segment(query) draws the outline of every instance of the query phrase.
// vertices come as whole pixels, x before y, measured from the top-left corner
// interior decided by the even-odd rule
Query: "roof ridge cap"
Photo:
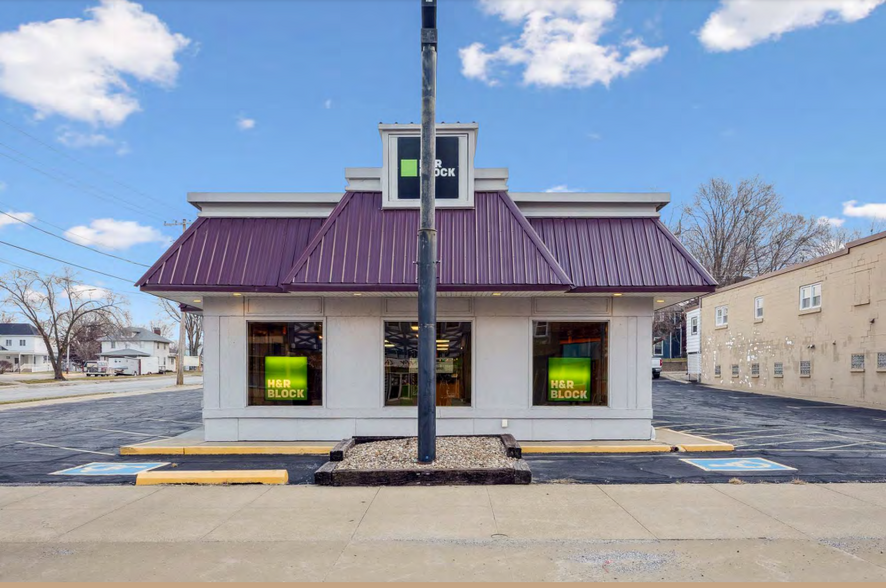
[[[354,194],[373,194],[381,192],[345,192],[338,204],[324,221],[320,228],[310,241],[292,267],[281,281],[280,285],[285,287],[291,285],[298,273],[307,262],[313,252],[323,239],[353,199]]]

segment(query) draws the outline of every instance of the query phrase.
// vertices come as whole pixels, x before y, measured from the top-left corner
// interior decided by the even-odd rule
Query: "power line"
[[[106,194],[118,204],[127,208],[136,213],[151,216],[159,220],[163,220],[163,218],[147,209],[138,207],[112,194],[81,181],[67,177],[65,173],[51,168],[60,178],[47,171],[11,155],[7,153],[0,152],[0,155],[27,167],[58,182],[65,184],[75,189],[103,200],[108,201],[107,197],[101,195],[101,193]],[[0,145],[30,160],[40,164],[41,162],[14,148],[0,142]],[[92,190],[90,191],[78,185],[78,183],[81,183]]]
[[[37,216],[32,216],[33,220],[35,221],[54,228],[59,230],[67,233],[68,229],[41,219],[36,217]],[[88,238],[84,236],[78,235],[79,238],[90,243],[97,245],[102,246],[103,244],[97,241]],[[11,211],[15,207],[8,203],[9,202],[0,201],[0,206],[5,207]]]
[[[156,299],[154,295],[136,289],[132,292],[123,292],[102,286],[95,286],[98,288],[110,292],[125,296],[136,294],[150,297]],[[39,274],[43,274],[46,272],[31,267],[12,262],[4,258],[0,258],[0,264],[4,264],[24,270],[33,272]]]
[[[169,206],[170,204],[143,192],[117,179],[109,173],[85,162],[46,142],[6,120],[0,117],[0,123],[4,124],[13,130],[27,137],[33,141],[54,152],[98,174],[101,174],[120,186],[138,195],[165,206]]]
[[[49,235],[66,242],[99,254],[126,262],[131,264],[149,268],[149,265],[134,261],[112,254],[98,250],[70,240],[62,236],[43,229],[14,216],[8,212],[0,211],[0,213],[43,233]]]
[[[0,240],[0,244],[4,245],[46,258],[87,271],[116,279],[132,284],[136,281],[135,280],[129,279],[76,264],[23,247]]]

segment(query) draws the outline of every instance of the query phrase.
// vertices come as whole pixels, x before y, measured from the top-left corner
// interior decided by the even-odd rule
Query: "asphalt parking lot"
[[[886,411],[865,409],[706,388],[702,386],[662,380],[654,382],[655,425],[733,443],[737,451],[725,454],[690,454],[684,453],[613,455],[527,455],[536,483],[669,483],[726,482],[735,477],[748,482],[788,482],[798,480],[811,482],[886,481]],[[117,450],[123,445],[176,436],[200,425],[200,389],[103,398],[36,406],[21,405],[0,411],[0,484],[48,483],[53,484],[132,484],[134,476],[60,476],[55,472],[93,462],[170,462],[165,468],[208,469],[288,469],[291,483],[311,483],[313,471],[326,460],[319,456],[216,456],[120,457]],[[681,460],[685,458],[744,458],[761,457],[792,467],[797,471],[732,473],[706,472]]]

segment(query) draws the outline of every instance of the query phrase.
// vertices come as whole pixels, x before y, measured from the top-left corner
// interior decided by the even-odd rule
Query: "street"
[[[6,378],[2,381],[4,385],[0,386],[0,404],[41,399],[56,398],[102,394],[111,394],[155,390],[175,385],[175,375],[143,377],[130,377],[122,376],[99,378],[86,378],[79,376],[68,381],[57,383],[25,384],[13,381],[9,375],[21,380],[22,374],[5,374]],[[202,375],[186,375],[184,381],[186,386],[202,385]],[[37,379],[34,374],[26,375],[24,379]],[[51,374],[36,374],[46,378],[51,378]]]

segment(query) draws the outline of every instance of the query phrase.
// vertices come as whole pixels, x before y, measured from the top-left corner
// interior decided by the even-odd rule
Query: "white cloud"
[[[236,123],[237,127],[241,130],[250,130],[254,128],[256,124],[255,119],[249,118],[242,115],[238,115]]]
[[[110,291],[100,287],[92,285],[78,284],[71,287],[75,296],[71,297],[76,301],[97,300],[106,298],[110,295]],[[62,292],[62,297],[67,298],[66,292]]]
[[[73,227],[65,232],[65,237],[80,244],[89,245],[97,244],[107,249],[116,250],[124,250],[136,245],[150,243],[158,243],[166,245],[170,242],[169,238],[157,229],[146,225],[141,225],[135,221],[125,221],[106,218],[93,220],[88,226],[82,225]]]
[[[719,7],[710,16],[698,34],[700,41],[707,50],[721,52],[745,49],[765,41],[776,40],[782,35],[795,30],[842,22],[855,22],[868,16],[875,8],[886,0],[721,0]]]
[[[846,219],[835,217],[820,216],[818,220],[820,224],[824,224],[829,225],[833,227],[842,227]]]
[[[28,212],[16,212],[9,210],[11,211],[5,211],[5,214],[0,214],[0,228],[7,225],[19,226],[20,227],[24,226],[23,224],[15,219],[30,223],[35,220],[35,214]],[[10,218],[10,216],[14,217],[16,218]]]
[[[577,189],[573,189],[564,184],[556,185],[544,191],[547,193],[563,193],[580,192],[583,190]]]
[[[326,99],[324,102],[323,107],[324,105],[324,109],[331,109],[333,105],[333,103],[332,99]]]
[[[74,148],[79,148],[105,146],[115,145],[115,141],[106,135],[101,133],[83,133],[67,129],[61,129],[56,139],[63,145]]]
[[[4,191],[7,189],[8,185],[6,182],[0,181],[0,192]]]
[[[140,105],[126,77],[166,87],[173,86],[180,68],[175,55],[189,44],[190,40],[179,34],[171,33],[167,25],[154,15],[144,11],[141,5],[125,0],[101,0],[100,5],[87,9],[87,18],[67,18],[21,25],[17,30],[0,33],[0,93],[34,108],[37,118],[44,118],[54,114],[85,122],[115,126],[140,109]]]
[[[603,138],[602,134],[595,132],[591,132],[587,134],[587,135],[589,139],[596,141],[602,140]]]
[[[854,200],[843,203],[843,213],[845,216],[865,218],[880,220],[886,220],[886,203],[868,203],[859,205],[857,201]]]
[[[504,44],[492,51],[487,51],[484,44],[476,42],[459,50],[463,75],[493,85],[497,84],[496,71],[508,66],[523,67],[522,79],[525,84],[552,87],[587,87],[598,83],[608,86],[613,79],[625,76],[665,56],[668,47],[648,47],[637,37],[623,38],[618,44],[602,44],[600,39],[616,15],[616,0],[481,0],[481,8],[487,13],[498,17],[506,23],[523,26],[519,39]]]

